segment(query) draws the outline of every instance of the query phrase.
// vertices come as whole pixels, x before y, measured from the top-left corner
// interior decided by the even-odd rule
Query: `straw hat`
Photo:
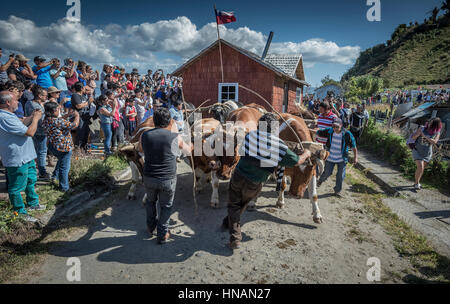
[[[60,89],[59,91],[56,87],[52,86],[48,88],[47,91],[48,94],[57,93],[62,91]]]
[[[23,55],[21,54],[17,54],[15,59],[19,61],[24,61],[28,62],[30,59],[27,58]]]

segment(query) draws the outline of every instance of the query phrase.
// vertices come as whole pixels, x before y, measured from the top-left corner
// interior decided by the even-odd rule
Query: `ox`
[[[298,143],[297,136],[300,138],[301,142],[305,142],[304,146],[306,146],[315,152],[311,160],[310,164],[302,166],[302,168],[295,167],[286,169],[282,184],[282,189],[279,193],[279,197],[277,203],[277,207],[281,208],[285,205],[284,200],[284,192],[286,188],[286,177],[290,177],[291,180],[290,193],[298,197],[302,198],[307,187],[309,191],[309,197],[311,202],[314,223],[322,223],[322,218],[318,204],[317,187],[316,166],[319,166],[319,174],[323,169],[323,162],[328,156],[327,152],[323,150],[323,146],[315,146],[318,144],[313,144],[312,136],[308,127],[302,118],[289,114],[282,114],[283,119],[280,118],[280,133],[279,137],[284,141]],[[258,122],[262,115],[262,113],[259,109],[251,107],[249,108],[244,107],[235,111],[230,114],[229,121],[235,122],[236,128],[245,130],[245,133],[256,130],[258,126]],[[255,200],[249,203],[248,210],[255,210]],[[286,121],[295,132],[297,137],[293,132],[284,121]]]
[[[196,191],[201,191],[206,181],[212,181],[212,187],[211,206],[215,208],[219,207],[219,197],[218,192],[219,184],[219,180],[227,180],[231,178],[231,175],[239,160],[237,156],[237,150],[233,151],[232,156],[227,156],[226,148],[229,146],[225,140],[229,138],[218,121],[209,117],[209,119],[204,119],[194,122],[193,129],[192,139],[199,138],[202,145],[201,150],[201,155],[195,155],[195,143],[192,147],[192,151],[194,164],[189,163],[196,173],[197,182],[196,185]],[[154,128],[153,118],[150,118],[139,126],[132,139],[131,144],[123,147],[119,150],[121,154],[125,156],[129,162],[132,173],[132,183],[127,198],[130,200],[136,200],[136,187],[143,175],[144,163],[143,151],[140,151],[140,142],[141,136],[144,132]],[[204,147],[208,147],[215,152],[210,155],[206,155]],[[224,149],[218,153],[214,154],[217,150],[215,148],[219,143]],[[170,127],[176,126],[172,120]],[[146,196],[144,196],[143,202],[145,202]]]
[[[301,168],[296,167],[286,169],[283,179],[276,207],[283,208],[285,204],[284,199],[284,192],[286,188],[286,179],[289,175],[291,179],[291,183],[289,192],[293,195],[298,197],[303,198],[306,188],[308,188],[309,197],[312,207],[313,218],[314,222],[319,224],[323,222],[323,219],[318,204],[316,167],[318,166],[319,170],[319,176],[321,175],[324,169],[324,160],[328,158],[329,153],[323,149],[323,145],[314,143],[309,129],[308,127],[302,118],[289,114],[282,114],[283,119],[280,119],[280,135],[279,137],[287,143],[298,143],[297,135],[300,139],[305,149],[309,149],[313,154],[310,164],[303,165]],[[286,123],[290,125],[291,129],[287,127]],[[292,133],[294,129],[296,135]]]
[[[195,171],[197,180],[196,191],[201,191],[206,182],[211,181],[212,185],[211,207],[215,208],[219,208],[219,195],[218,193],[220,180],[229,180],[233,172],[239,161],[238,149],[236,139],[233,133],[228,133],[223,128],[219,121],[211,118],[203,119],[194,123],[194,127],[193,138],[194,138],[193,155],[194,165],[191,164]],[[199,151],[196,143],[201,136],[202,149]],[[233,151],[229,151],[229,147],[233,148]],[[201,152],[200,155],[195,155]]]

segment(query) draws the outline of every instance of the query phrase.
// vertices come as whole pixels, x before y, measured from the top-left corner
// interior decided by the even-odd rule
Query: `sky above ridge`
[[[373,5],[368,6],[365,0],[270,1],[200,0],[175,0],[171,1],[139,0],[119,1],[111,0],[81,1],[81,23],[65,19],[68,9],[67,0],[46,0],[39,1],[23,0],[3,2],[0,12],[0,46],[3,50],[3,63],[10,52],[21,53],[32,59],[37,55],[63,58],[70,55],[76,60],[83,60],[99,69],[103,63],[114,63],[130,69],[136,67],[143,74],[148,69],[162,68],[168,73],[217,39],[217,34],[213,6],[221,10],[234,12],[237,22],[220,26],[221,38],[258,54],[262,54],[269,32],[273,30],[274,36],[269,53],[284,54],[299,53],[303,55],[306,80],[313,86],[319,86],[322,78],[327,74],[337,80],[353,65],[360,52],[377,44],[386,42],[395,28],[399,24],[417,21],[421,24],[435,6],[440,7],[440,0],[381,0],[381,22],[369,22],[365,15]]]

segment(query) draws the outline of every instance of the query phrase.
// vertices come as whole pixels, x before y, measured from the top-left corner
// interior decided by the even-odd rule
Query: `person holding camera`
[[[61,117],[61,108],[56,102],[49,102],[44,105],[45,111],[45,118],[43,124],[42,124],[49,142],[48,148],[52,155],[53,155],[58,159],[52,179],[57,179],[59,182],[59,187],[62,192],[67,192],[70,190],[69,185],[69,175],[73,145],[71,133],[71,130],[76,129],[79,123],[80,117],[78,112],[74,111],[74,122],[65,119],[69,116]]]
[[[75,145],[86,152],[87,148],[88,139],[90,130],[89,127],[91,115],[90,114],[91,103],[93,102],[93,97],[88,100],[85,94],[85,88],[82,82],[76,82],[73,87],[73,94],[71,100],[72,108],[80,113],[80,122],[78,127],[77,132],[76,140],[74,140]]]
[[[15,54],[10,54],[9,59],[5,64],[2,64],[1,60],[0,63],[0,84],[4,84],[5,83],[9,80],[8,76],[7,71],[13,63]],[[0,60],[2,56],[2,50],[0,47]]]
[[[33,137],[34,146],[36,151],[37,155],[39,174],[39,178],[44,180],[48,180],[51,178],[47,172],[46,167],[47,154],[48,150],[47,145],[47,138],[43,128],[42,123],[45,116],[44,114],[41,120],[40,120],[36,131]],[[44,105],[48,99],[48,94],[47,90],[37,85],[34,87],[33,92],[34,100],[28,101],[25,105],[25,116],[30,116],[36,109],[44,113]]]
[[[2,162],[6,169],[8,180],[8,195],[14,211],[23,216],[26,221],[35,223],[36,219],[28,215],[28,211],[35,210],[45,210],[47,206],[39,205],[39,197],[35,190],[35,185],[37,178],[35,160],[37,156],[32,139],[36,131],[43,114],[40,110],[36,110],[22,122],[14,113],[17,110],[18,104],[17,96],[11,92],[3,90],[0,94],[0,137],[2,140],[0,147],[0,155]],[[21,192],[25,192],[28,208],[26,208],[22,197]]]
[[[36,81],[37,85],[41,86],[42,88],[46,89],[53,85],[52,77],[50,75],[50,71],[52,68],[53,63],[54,65],[54,60],[52,59],[51,61],[47,62],[46,63],[46,59],[40,56],[34,57],[34,61],[36,65],[32,68],[33,72],[35,73],[37,77]]]
[[[28,81],[35,83],[37,77],[33,71],[31,67],[28,63],[29,59],[24,56],[20,54],[17,54],[15,58],[19,63],[19,67],[18,69],[25,79],[24,84]]]
[[[112,126],[117,104],[115,103],[113,99],[109,99],[106,95],[101,95],[98,99],[98,103],[100,106],[98,112],[100,119],[102,129],[105,137],[104,146],[105,152],[105,156],[111,155],[111,143],[113,132]]]
[[[65,70],[68,74],[68,76],[66,79],[66,84],[70,91],[72,87],[75,83],[79,82],[78,81],[78,74],[76,70],[76,65],[73,60],[72,58],[66,58],[64,61]]]
[[[64,99],[71,95],[68,88],[67,84],[67,80],[69,77],[69,67],[64,66],[60,68],[60,60],[56,58],[53,61],[52,69],[50,70],[50,74],[52,78],[54,88],[55,87],[61,91],[61,99]]]

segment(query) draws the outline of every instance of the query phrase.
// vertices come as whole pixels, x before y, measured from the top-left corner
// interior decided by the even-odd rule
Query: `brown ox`
[[[282,182],[281,189],[277,203],[277,207],[283,208],[285,204],[284,199],[284,192],[286,188],[286,177],[291,177],[291,183],[289,192],[293,195],[298,197],[303,198],[306,189],[308,188],[309,197],[312,207],[313,219],[315,223],[322,223],[323,221],[318,204],[316,167],[319,166],[319,176],[323,171],[324,165],[323,161],[327,159],[329,153],[323,150],[323,146],[313,142],[310,132],[306,124],[302,118],[289,114],[281,114],[284,120],[280,119],[280,138],[286,142],[298,143],[297,135],[299,137],[304,147],[314,153],[315,157],[311,158],[311,162],[300,167],[288,168],[285,171],[284,177]],[[286,123],[290,125],[292,128],[287,128]],[[297,136],[294,135],[292,129],[294,130]]]
[[[228,133],[223,127],[217,119],[209,118],[195,122],[193,128],[194,145],[192,150],[194,163],[193,167],[195,170],[197,183],[196,186],[196,191],[201,191],[205,183],[211,181],[212,185],[212,193],[210,205],[214,208],[219,208],[219,180],[229,180],[239,160],[236,142],[235,143],[234,133]]]
[[[222,145],[226,149],[227,145],[226,140],[227,137],[220,124],[217,120],[210,118],[197,121],[192,128],[193,132],[194,142],[192,149],[194,163],[193,168],[195,170],[198,183],[196,190],[201,191],[206,180],[212,181],[212,189],[211,206],[217,208],[219,205],[218,189],[219,185],[219,179],[231,179],[231,174],[239,159],[235,159],[235,157],[227,157],[225,150],[220,151],[216,153]],[[154,128],[153,118],[150,118],[139,126],[132,139],[130,144],[121,148],[120,151],[127,159],[130,165],[132,173],[132,183],[128,195],[128,200],[136,200],[136,187],[143,175],[144,163],[144,157],[140,143],[141,137],[144,132]],[[199,155],[196,155],[195,147],[196,139],[200,144]],[[176,127],[172,119],[169,129]],[[231,154],[237,155],[237,150]],[[207,156],[207,151],[213,151]],[[143,200],[145,203],[146,195]]]
[[[302,166],[301,168],[296,167],[286,169],[282,184],[282,191],[280,191],[277,206],[281,208],[284,206],[284,191],[286,188],[286,178],[288,175],[291,179],[290,193],[298,197],[303,197],[307,187],[309,190],[309,195],[312,206],[314,223],[322,223],[322,218],[318,206],[316,170],[316,166],[319,165],[319,171],[323,169],[323,160],[326,159],[327,155],[322,146],[315,149],[320,151],[321,159],[313,158],[310,164]],[[285,121],[290,125],[302,142],[309,147],[314,144],[308,127],[302,118],[289,114],[282,114],[283,119],[280,118],[280,132],[279,137],[286,142],[299,142],[291,129],[286,125]],[[254,108],[242,108],[231,113],[229,120],[235,123],[236,127],[246,133],[256,130],[258,126],[258,122],[262,115],[260,111]],[[255,200],[249,203],[249,210],[255,209]]]

